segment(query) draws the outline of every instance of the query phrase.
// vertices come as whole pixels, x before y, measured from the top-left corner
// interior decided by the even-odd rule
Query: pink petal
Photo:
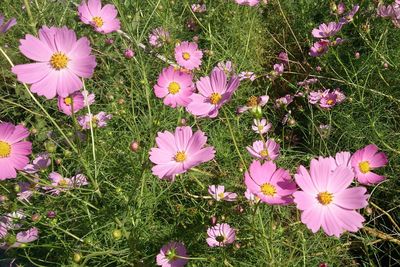
[[[297,205],[297,208],[301,210],[304,210],[313,208],[318,202],[316,196],[317,195],[312,195],[302,191],[298,191],[294,193],[293,192],[294,201]]]
[[[345,209],[360,209],[366,207],[368,204],[367,200],[369,195],[365,195],[367,191],[365,187],[354,187],[352,188],[348,188],[338,193],[334,194],[333,203]]]
[[[108,4],[101,9],[99,15],[103,20],[108,21],[113,19],[117,17],[118,12],[114,5]]]
[[[32,92],[36,93],[40,96],[44,96],[48,99],[50,99],[54,98],[57,94],[57,83],[58,81],[57,72],[53,70],[51,70],[49,74],[41,80],[33,84],[32,84],[31,88],[30,88]]]
[[[38,82],[44,78],[50,73],[51,69],[48,63],[29,63],[31,64],[27,64],[17,65],[13,67],[12,68],[12,72],[17,75],[17,77],[18,81],[29,84],[33,84],[37,82]]]
[[[177,147],[179,151],[186,151],[187,145],[189,141],[192,136],[193,132],[191,127],[186,126],[184,127],[178,127],[175,131],[175,142]]]
[[[44,62],[48,62],[50,60],[51,56],[53,53],[52,51],[47,44],[43,42],[37,38],[33,36],[28,34],[25,38],[20,40],[21,45],[19,47],[21,53],[30,59],[36,61]]]
[[[339,192],[347,188],[353,181],[354,175],[353,171],[349,167],[345,167],[344,165],[337,167],[333,173],[331,175],[331,179],[330,177],[329,182],[326,188],[320,191],[321,192],[327,191],[333,193]]]

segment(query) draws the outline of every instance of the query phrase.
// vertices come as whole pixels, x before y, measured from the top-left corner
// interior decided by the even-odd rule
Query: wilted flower
[[[293,102],[294,98],[294,96],[290,94],[288,94],[283,97],[276,99],[276,101],[275,102],[277,107],[286,106],[287,106],[291,103]]]
[[[279,53],[278,58],[281,62],[282,63],[287,65],[289,62],[288,54],[285,52],[283,51]]]
[[[228,75],[232,73],[233,75],[234,70],[233,65],[231,61],[228,61],[224,62],[220,62],[217,64],[217,68],[225,72],[226,75]]]
[[[193,4],[192,3],[191,8],[194,13],[202,13],[206,12],[207,8],[206,10],[206,5],[204,4]]]
[[[355,15],[358,11],[359,10],[359,6],[358,4],[353,6],[352,10],[339,20],[339,23],[343,24],[347,24],[352,21]]]
[[[238,107],[237,112],[238,113],[240,114],[250,110],[254,113],[262,113],[262,107],[264,107],[267,103],[269,99],[269,97],[268,95],[264,95],[259,97],[253,96],[251,96],[248,100],[247,104],[244,106],[242,106]]]
[[[128,59],[130,59],[134,57],[135,56],[135,52],[134,51],[130,49],[126,49],[124,52],[124,57]]]

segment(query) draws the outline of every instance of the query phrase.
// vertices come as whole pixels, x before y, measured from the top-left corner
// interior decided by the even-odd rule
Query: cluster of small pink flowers
[[[333,107],[337,104],[339,104],[343,102],[346,98],[346,97],[342,91],[338,88],[334,90],[327,89],[323,91],[322,90],[314,91],[310,92],[308,96],[308,101],[309,103],[314,105],[318,105],[322,108],[326,108],[328,109]]]
[[[393,4],[387,5],[387,6],[381,3],[378,5],[377,12],[378,16],[382,17],[383,18],[390,18],[392,21],[395,27],[400,28],[400,1],[398,0],[397,0],[392,3]]]

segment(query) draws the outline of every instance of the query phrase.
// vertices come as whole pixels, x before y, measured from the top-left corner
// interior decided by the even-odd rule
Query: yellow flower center
[[[221,94],[217,93],[212,93],[210,97],[210,102],[215,105],[219,103],[222,97]]]
[[[68,181],[65,179],[61,179],[58,184],[58,185],[62,187],[66,187],[68,185]]]
[[[219,193],[218,196],[218,198],[223,199],[225,196],[225,194],[223,193]]]
[[[258,97],[254,96],[252,96],[248,99],[247,106],[250,107],[254,107],[258,105]]]
[[[94,25],[98,28],[102,27],[104,23],[103,19],[100,17],[93,17],[92,21]]]
[[[258,125],[258,130],[261,131],[265,128],[264,127],[263,125]],[[267,152],[268,154],[268,151]]]
[[[52,55],[50,60],[50,64],[54,69],[59,70],[66,68],[69,60],[67,56],[63,53],[61,52],[57,52]]]
[[[318,194],[318,201],[323,205],[327,205],[331,203],[333,199],[333,195],[330,193],[326,192],[322,192]]]
[[[265,149],[261,151],[260,154],[262,157],[268,157],[269,155],[268,151],[269,150]]]
[[[370,165],[368,161],[364,161],[359,163],[359,167],[360,171],[364,174],[369,172],[371,169]]]
[[[264,195],[269,196],[274,196],[276,194],[276,190],[275,186],[274,186],[269,183],[265,183],[261,185],[261,191]]]
[[[0,141],[0,158],[4,158],[8,157],[11,153],[11,145],[9,143],[2,141]]]
[[[178,162],[182,162],[186,160],[186,155],[184,151],[179,151],[181,152],[177,152],[177,154],[175,156],[175,161]]]
[[[73,101],[71,97],[67,97],[64,99],[64,103],[69,106],[70,105],[71,105]]]
[[[330,105],[334,104],[334,100],[330,99],[327,101],[328,106],[329,105]]]
[[[169,93],[174,95],[178,93],[180,90],[181,89],[179,83],[175,82],[171,82],[168,87],[168,89]]]
[[[183,59],[185,60],[189,60],[191,56],[190,55],[188,52],[184,52],[182,55]]]

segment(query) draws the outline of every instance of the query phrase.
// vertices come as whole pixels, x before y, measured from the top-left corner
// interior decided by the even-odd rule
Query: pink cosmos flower
[[[87,114],[83,116],[78,117],[78,122],[82,128],[83,129],[90,129],[90,121],[92,121],[93,128],[102,128],[107,126],[107,122],[112,118],[112,115],[105,112],[99,112],[99,113],[95,115],[91,114]]]
[[[319,102],[320,107],[330,109],[328,108],[334,107],[337,101],[337,95],[334,93],[327,92],[329,93],[324,93],[321,99],[320,100],[320,104]]]
[[[288,171],[280,168],[278,170],[276,164],[271,161],[268,161],[263,164],[256,160],[254,160],[250,166],[249,170],[245,174],[245,183],[247,188],[263,202],[273,205],[284,205],[289,204],[293,202],[291,195],[296,191],[296,185],[291,179],[291,177]]]
[[[170,67],[164,68],[158,79],[157,83],[154,88],[155,95],[159,98],[164,98],[164,104],[172,107],[173,108],[180,106],[186,107],[191,101],[190,97],[193,93],[194,89],[194,85],[192,81],[193,78],[191,74],[186,73],[179,70],[175,70],[171,65]]]
[[[236,3],[240,5],[242,5],[255,6],[255,5],[259,4],[260,0],[235,0]]]
[[[198,49],[198,47],[197,43],[185,41],[176,46],[175,51],[175,58],[178,64],[183,67],[189,70],[192,70],[200,67],[201,63],[202,63],[201,60],[203,56],[203,52],[202,51]]]
[[[383,152],[378,152],[378,148],[375,144],[371,144],[361,149],[356,151],[353,155],[351,159],[351,164],[355,172],[357,180],[362,184],[371,185],[379,183],[385,179],[385,177],[374,173],[373,170],[377,168],[382,167],[386,165],[388,161],[386,154]]]
[[[278,58],[283,65],[284,63],[286,66],[289,62],[288,54],[284,51],[283,51],[279,53]]]
[[[211,247],[215,247],[218,246],[223,247],[234,242],[236,238],[236,231],[229,224],[225,223],[219,224],[219,223],[214,226],[210,227],[207,231],[208,237],[206,240],[207,244]]]
[[[252,146],[247,146],[246,148],[252,157],[269,161],[277,159],[279,157],[280,145],[271,139],[268,139],[267,142],[261,141],[255,141]]]
[[[248,100],[247,104],[244,106],[242,106],[238,107],[237,112],[238,113],[240,114],[250,110],[254,113],[262,113],[262,107],[264,107],[267,103],[269,101],[269,97],[268,95],[264,95],[259,97],[253,96],[251,96]]]
[[[251,192],[250,189],[247,188],[244,195],[245,195],[245,198],[250,201],[251,204],[254,204],[260,201],[260,198]]]
[[[51,162],[50,156],[47,152],[43,152],[43,153],[38,154],[36,158],[32,161],[32,164],[28,164],[25,166],[23,170],[28,173],[33,174],[45,169],[50,166]]]
[[[96,64],[95,57],[90,54],[91,50],[88,39],[84,37],[77,40],[75,32],[65,27],[61,28],[43,26],[39,31],[39,38],[26,34],[25,39],[21,39],[19,48],[22,54],[32,60],[37,61],[36,63],[17,65],[12,68],[12,72],[17,75],[18,81],[29,84],[31,84],[31,91],[41,96],[45,96],[47,99],[51,99],[58,95],[62,97],[66,97],[82,88],[82,82],[80,78],[90,78],[94,71]]]
[[[295,97],[290,94],[288,94],[283,97],[279,98],[275,100],[275,103],[278,108],[282,106],[287,106],[291,103],[293,102],[294,98]]]
[[[196,82],[196,86],[199,92],[192,94],[190,98],[191,102],[187,106],[187,111],[196,116],[203,117],[207,117],[214,118],[218,115],[218,111],[222,106],[224,104],[230,100],[233,93],[238,88],[240,84],[239,80],[236,76],[232,76],[228,81],[225,73],[218,68],[214,68],[210,75],[211,76],[202,77]]]
[[[307,79],[301,82],[298,82],[297,85],[305,88],[309,88],[309,86],[318,82],[319,80],[316,78],[309,78],[311,79]]]
[[[128,59],[130,59],[134,57],[135,56],[135,52],[131,49],[129,49],[129,48],[125,50],[124,53],[124,57]]]
[[[315,104],[319,102],[323,96],[324,94],[324,92],[320,90],[316,91],[313,91],[309,93],[308,98],[308,102],[311,104]]]
[[[351,22],[351,20],[352,22],[355,15],[358,11],[359,9],[359,5],[357,4],[358,5],[354,5],[351,11],[339,20],[339,23],[343,24],[347,24]]]
[[[9,245],[10,244],[4,243],[0,244],[0,248],[5,250],[11,248],[23,247],[24,246],[28,243],[32,242],[38,239],[39,235],[39,232],[37,228],[35,227],[33,227],[29,229],[28,230],[19,232],[16,236],[16,240],[13,244]]]
[[[5,23],[4,22],[5,17],[1,14],[0,15],[0,34],[2,34],[6,32],[12,27],[17,24],[16,19],[14,18],[12,18]]]
[[[268,132],[272,127],[272,124],[270,123],[267,124],[267,120],[264,118],[260,120],[258,119],[254,119],[252,127],[253,131],[259,134],[264,134]]]
[[[69,116],[73,115],[71,114],[77,112],[85,107],[86,107],[84,100],[84,94],[78,91],[66,97],[64,97],[58,96],[58,107],[60,111]],[[94,101],[94,94],[90,94],[89,96],[88,94],[88,104],[91,105]]]
[[[188,261],[187,257],[188,257],[186,248],[185,247],[182,243],[178,242],[170,242],[162,247],[159,254],[156,257],[156,261],[158,266],[167,267],[182,267],[186,265]]]
[[[215,157],[215,151],[213,147],[204,147],[208,139],[202,131],[198,131],[193,134],[193,131],[191,127],[186,126],[184,127],[177,127],[174,134],[168,131],[159,132],[156,141],[158,147],[155,147],[150,150],[150,159],[155,165],[152,169],[153,174],[162,179],[174,180],[175,175],[183,173],[200,164],[209,161]]]
[[[342,2],[341,2],[337,5],[337,9],[336,12],[338,15],[342,15],[345,11],[346,8],[344,3]]]
[[[342,152],[340,152],[335,155],[335,159],[334,160],[337,167],[342,165],[346,167],[351,168],[351,160],[350,162],[351,157],[351,153],[346,151]]]
[[[330,44],[329,40],[322,39],[317,42],[316,41],[310,49],[309,54],[309,55],[313,57],[317,57],[321,56],[327,52]]]
[[[207,8],[206,10],[206,5],[204,4],[193,4],[192,3],[191,8],[194,13],[202,13],[206,12]]]
[[[217,68],[223,71],[224,71],[227,76],[232,73],[233,75],[234,71],[234,67],[231,61],[228,61],[224,62],[220,62],[217,64]]]
[[[315,234],[321,227],[326,234],[330,236],[334,235],[338,237],[345,231],[355,232],[362,227],[362,223],[365,219],[356,210],[367,206],[368,195],[365,194],[367,190],[363,187],[358,187],[348,188],[352,182],[354,177],[353,171],[349,168],[342,165],[335,168],[332,164],[332,158],[320,158],[319,160],[313,159],[310,166],[310,172],[308,172],[304,166],[300,166],[295,177],[296,182],[302,191],[298,191],[293,194],[297,208],[302,211],[301,220]]]
[[[88,0],[86,3],[86,0],[83,0],[79,6],[78,5],[78,10],[79,16],[82,22],[89,25],[93,26],[96,31],[103,34],[107,34],[116,31],[120,29],[120,21],[116,18],[118,13],[114,5],[108,4],[103,7],[101,5],[101,0]]]
[[[154,47],[161,47],[163,44],[171,42],[170,41],[170,34],[168,31],[161,27],[160,27],[153,29],[149,36],[149,44]]]
[[[344,24],[334,22],[330,22],[327,24],[323,23],[318,26],[320,27],[312,29],[312,35],[316,38],[328,38],[328,37],[336,35],[341,29],[343,25]]]
[[[88,184],[87,178],[83,174],[79,174],[70,178],[66,178],[62,176],[58,173],[57,172],[53,172],[49,174],[49,178],[51,182],[51,186],[47,186],[43,188],[49,191],[50,193],[54,195],[58,195],[62,192],[69,190],[75,187],[78,187],[83,186]]]
[[[340,104],[341,103],[346,99],[346,97],[344,93],[342,92],[340,88],[336,88],[333,92],[336,96],[336,102]]]
[[[240,72],[238,76],[240,81],[242,81],[248,79],[251,81],[254,81],[256,78],[256,74],[255,76],[254,72],[246,71],[244,72]]]
[[[219,201],[223,200],[228,201],[235,201],[237,198],[237,194],[232,192],[225,192],[225,187],[222,185],[211,185],[208,187],[208,191],[211,196],[216,200]]]
[[[11,178],[16,178],[17,174],[16,170],[23,170],[25,166],[29,163],[28,155],[30,155],[32,151],[32,142],[22,141],[22,140],[28,137],[29,133],[28,129],[21,125],[14,126],[13,124],[4,122],[0,124],[0,181]]]

